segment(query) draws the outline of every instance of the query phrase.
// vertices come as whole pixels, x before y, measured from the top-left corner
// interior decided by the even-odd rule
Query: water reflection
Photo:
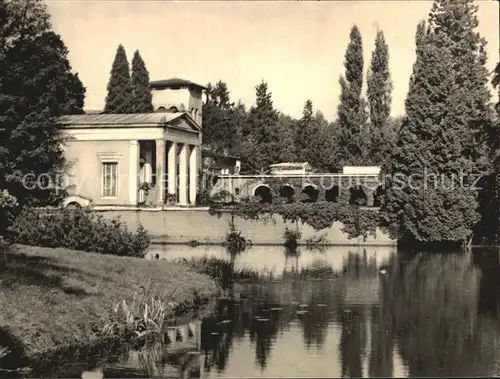
[[[239,284],[233,288],[235,299],[219,299],[215,312],[201,323],[201,347],[195,355],[168,356],[161,368],[146,368],[144,363],[137,362],[128,366],[142,369],[152,375],[169,372],[169,377],[312,377],[483,376],[497,376],[500,366],[500,324],[498,317],[500,263],[497,251],[481,251],[465,254],[421,254],[409,256],[378,248],[353,250],[335,248],[322,253],[303,250],[296,254],[285,254],[283,248],[261,248],[254,246],[251,250],[229,258],[222,249],[208,250],[212,255],[231,259],[241,267],[249,267],[264,273],[272,272],[275,277]],[[207,250],[177,248],[155,253],[176,257],[203,256]],[[385,275],[378,270],[381,264],[385,269]],[[111,376],[112,367],[106,370]]]
[[[281,246],[254,246],[239,254],[233,255],[235,269],[246,268],[263,273],[271,273],[276,276],[280,276],[285,271],[289,271],[306,269],[319,263],[334,270],[339,271],[344,269],[346,260],[350,255],[349,272],[363,269],[366,261],[380,265],[387,261],[390,256],[395,252],[395,248],[390,246],[371,246],[363,247],[341,246],[310,250],[303,248],[293,251],[287,250]],[[157,253],[160,259],[173,259],[182,258],[186,259],[197,258],[202,258],[206,256],[228,259],[229,255],[225,248],[220,246],[201,246],[195,248],[183,245],[153,245],[149,252],[147,257],[152,260]],[[356,267],[356,260],[360,261]]]

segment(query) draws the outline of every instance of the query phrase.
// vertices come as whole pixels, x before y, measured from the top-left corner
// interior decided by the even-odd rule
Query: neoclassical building
[[[205,88],[198,84],[182,79],[176,78],[151,82],[155,112],[144,114],[91,114],[64,116],[59,120],[69,138],[65,148],[66,157],[71,165],[68,182],[71,196],[64,200],[64,204],[106,206],[130,206],[147,205],[161,207],[166,204],[195,205],[199,186],[199,177],[202,167],[201,147],[202,139],[202,95]]]

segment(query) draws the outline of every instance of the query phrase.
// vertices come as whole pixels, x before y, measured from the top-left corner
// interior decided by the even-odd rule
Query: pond
[[[222,247],[153,246],[149,255],[167,259],[211,256],[233,260],[236,269],[245,268],[260,272],[262,279],[236,283],[224,298],[218,299],[212,315],[168,331],[179,347],[162,357],[152,351],[131,352],[117,362],[82,373],[83,378],[158,376],[177,378],[320,377],[497,376],[500,372],[500,311],[499,251],[495,249],[479,249],[460,254],[412,254],[396,253],[391,247],[330,247],[325,251],[303,250],[294,255],[287,255],[283,247],[255,246],[231,259]]]

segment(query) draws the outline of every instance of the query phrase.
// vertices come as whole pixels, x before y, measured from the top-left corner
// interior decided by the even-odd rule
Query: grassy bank
[[[101,337],[102,328],[113,320],[113,307],[124,299],[130,305],[139,286],[144,285],[145,281],[152,281],[156,294],[164,295],[166,301],[184,305],[188,303],[210,298],[217,293],[217,287],[209,277],[196,272],[186,264],[178,263],[163,263],[141,259],[89,253],[63,249],[44,248],[20,245],[14,245],[0,255],[0,345],[5,345],[5,341],[25,356],[33,356],[63,348],[67,346],[93,343]]]

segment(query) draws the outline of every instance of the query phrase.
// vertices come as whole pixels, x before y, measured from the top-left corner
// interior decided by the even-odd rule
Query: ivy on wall
[[[249,200],[229,206],[225,206],[221,204],[212,204],[210,208],[210,214],[221,216],[225,212],[238,217],[248,220],[258,220],[267,221],[275,216],[280,216],[284,221],[299,222],[309,225],[318,231],[331,227],[335,221],[343,223],[342,231],[346,233],[349,238],[356,238],[361,236],[365,239],[370,235],[376,237],[376,229],[381,226],[381,219],[377,210],[373,208],[366,208],[355,205],[322,201],[313,203],[294,202],[290,203],[278,202],[271,204],[261,203],[257,201]]]

